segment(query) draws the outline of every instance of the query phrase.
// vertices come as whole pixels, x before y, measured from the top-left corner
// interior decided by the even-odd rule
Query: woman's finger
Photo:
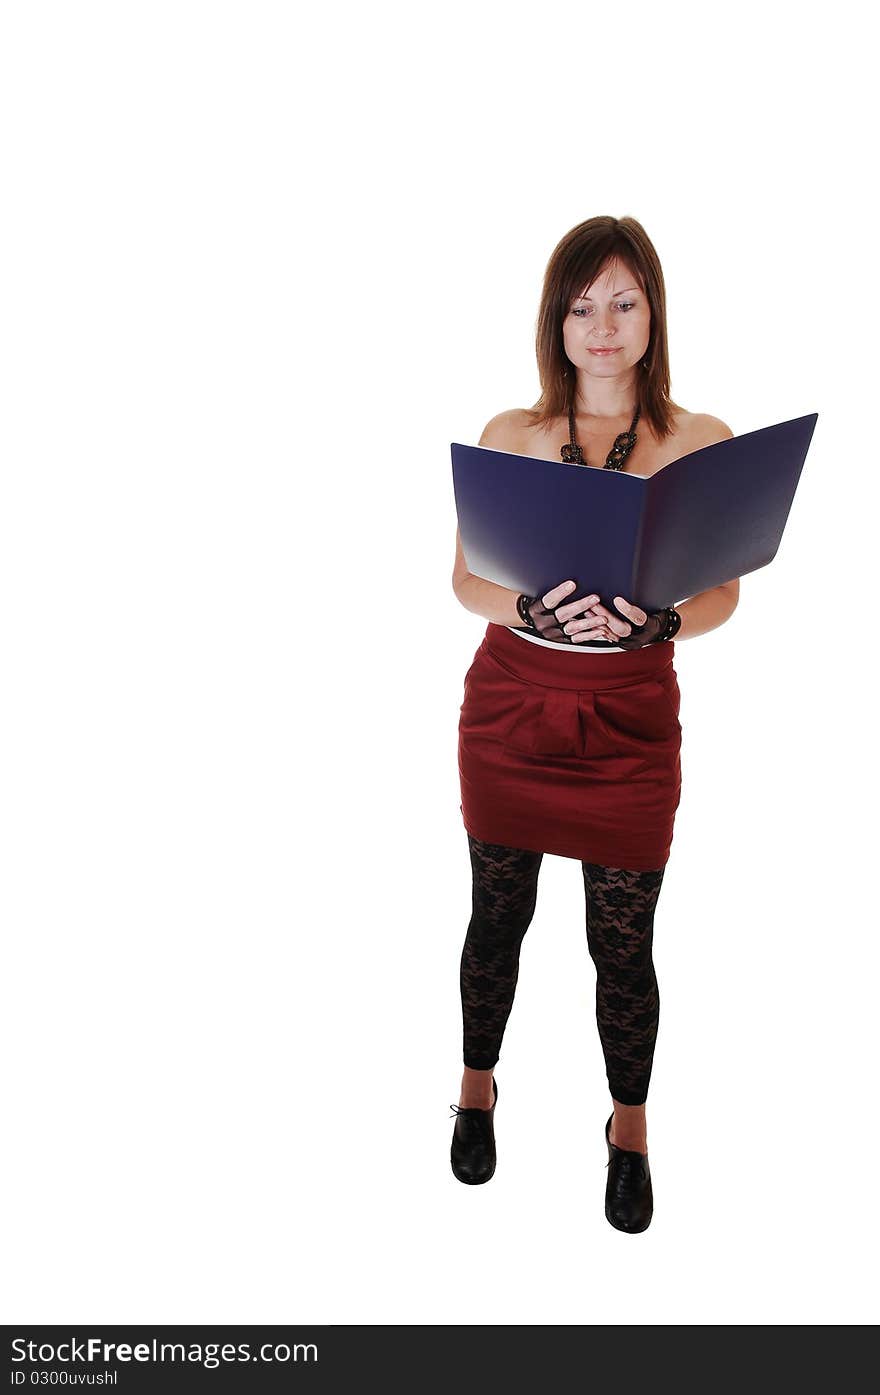
[[[574,616],[582,613],[598,600],[598,593],[593,593],[574,599],[566,600],[565,604],[558,603],[566,596],[571,594],[571,588],[568,583],[564,583],[559,587],[555,588],[543,597],[543,603],[549,608],[555,610],[560,624],[563,624]],[[559,594],[559,601],[550,599]],[[569,589],[563,592],[563,587]]]
[[[573,635],[585,630],[591,632],[605,629],[605,622],[603,618],[597,615],[592,610],[584,617],[573,618],[561,626],[566,634]]]
[[[619,616],[615,616],[600,604],[593,607],[594,611],[602,615],[605,623],[612,632],[612,637],[626,637],[631,631],[631,625]]]
[[[613,598],[615,605],[623,612],[624,616],[635,624],[641,626],[645,624],[648,618],[647,613],[642,609],[630,603],[622,597],[618,596]]]
[[[560,584],[550,590],[541,597],[542,604],[549,609],[555,609],[565,596],[572,596],[575,585],[574,581],[570,579],[560,583]]]
[[[599,602],[593,606],[594,611],[602,616],[606,621],[613,619],[620,619],[620,617],[615,615]]]

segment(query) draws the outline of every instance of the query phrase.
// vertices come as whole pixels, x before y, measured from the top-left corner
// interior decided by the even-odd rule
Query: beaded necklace
[[[617,470],[621,470],[625,461],[631,453],[637,441],[635,428],[640,416],[640,409],[638,405],[628,431],[618,434],[611,449],[608,454],[603,468]],[[589,464],[584,459],[582,449],[577,440],[575,426],[574,408],[570,406],[568,414],[570,433],[570,443],[563,444],[561,448],[561,457],[564,462],[585,465]]]

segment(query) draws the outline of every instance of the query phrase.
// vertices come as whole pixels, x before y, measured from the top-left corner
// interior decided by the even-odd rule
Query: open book
[[[454,491],[462,548],[471,573],[528,595],[539,596],[570,576],[578,585],[573,595],[594,591],[614,614],[613,596],[619,595],[651,613],[769,564],[777,552],[818,416],[813,413],[694,450],[646,477],[456,443],[451,444]]]

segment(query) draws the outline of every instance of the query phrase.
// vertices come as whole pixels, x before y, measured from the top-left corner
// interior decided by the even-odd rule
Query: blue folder
[[[767,565],[777,553],[818,416],[813,413],[702,447],[675,460],[648,477],[451,442],[454,493],[462,545],[469,572],[517,591],[538,597],[569,577],[578,583],[572,597],[595,592],[608,609],[618,614],[612,598],[618,595],[651,613]]]

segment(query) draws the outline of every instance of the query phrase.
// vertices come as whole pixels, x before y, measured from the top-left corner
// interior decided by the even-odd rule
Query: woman
[[[499,1093],[493,1075],[516,987],[520,947],[535,910],[538,875],[544,852],[581,860],[585,891],[588,949],[597,971],[597,1019],[613,1106],[605,1131],[609,1159],[604,1212],[612,1226],[631,1233],[647,1228],[653,1209],[645,1108],[658,1024],[659,997],[652,959],[653,917],[670,849],[680,793],[680,695],[673,663],[674,639],[691,639],[724,624],[738,604],[738,579],[696,595],[678,607],[649,615],[629,597],[614,597],[615,614],[603,606],[584,578],[564,578],[541,597],[528,597],[469,573],[459,535],[452,587],[463,606],[490,622],[465,680],[459,727],[461,810],[468,838],[473,879],[472,913],[462,953],[460,979],[464,1032],[464,1067],[451,1151],[453,1173],[464,1183],[485,1183],[495,1171],[494,1107]],[[593,468],[617,469],[647,477],[682,455],[734,435],[722,420],[680,408],[670,397],[664,281],[655,248],[636,219],[599,216],[576,226],[559,242],[546,268],[537,329],[537,355],[542,392],[534,409],[505,411],[487,423],[480,445]]]

